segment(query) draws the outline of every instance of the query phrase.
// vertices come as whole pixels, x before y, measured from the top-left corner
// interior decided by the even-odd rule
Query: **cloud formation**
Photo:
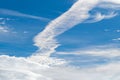
[[[90,0],[92,1],[84,0],[78,0],[77,2],[73,4],[73,5],[70,9],[60,16],[54,20],[49,23],[44,30],[37,35],[34,39],[35,44],[33,44],[39,48],[39,49],[36,53],[38,54],[36,55],[44,54],[48,56],[52,53],[56,52],[55,51],[55,47],[56,49],[59,45],[56,39],[55,38],[59,35],[63,33],[76,25],[82,23],[82,22],[90,17],[91,17],[89,13],[89,11],[90,11],[98,5],[98,4],[103,3],[119,4],[120,4],[119,0]],[[104,19],[108,19],[113,17],[116,16],[116,13],[111,13],[107,15],[103,15],[99,13],[97,14],[96,15],[93,22],[95,22],[100,21]]]
[[[81,55],[85,55],[98,56],[111,58],[115,57],[119,57],[120,55],[120,48],[118,47],[116,46],[118,45],[103,45],[105,46],[101,45],[103,46],[91,46],[86,48],[74,50],[69,52],[56,52],[56,54],[68,54]]]
[[[91,0],[90,2],[87,0],[78,0],[70,9],[59,17],[54,20],[47,25],[45,29],[34,38],[35,46],[39,47],[38,54],[45,53],[45,55],[49,55],[48,56],[55,51],[55,47],[56,49],[59,45],[55,39],[55,37],[61,34],[71,28],[78,24],[83,22],[83,21],[89,17],[88,11],[90,11],[98,2],[98,0]]]
[[[120,78],[119,74],[120,76],[119,70],[120,72],[120,66],[119,62],[112,63],[99,66],[95,67],[83,68],[75,68],[63,66],[55,66],[51,64],[52,65],[49,65],[45,63],[44,64],[33,61],[26,58],[21,58],[5,56],[0,56],[0,79],[3,80],[29,80],[27,79],[32,80],[82,80],[80,79],[87,80],[97,80],[95,79],[100,80],[119,80]]]
[[[39,74],[37,74],[31,71],[33,68],[34,70],[39,68],[39,70],[41,70],[47,68],[47,66],[43,65],[33,62],[30,61],[24,58],[20,58],[5,56],[0,56],[0,61],[1,59],[0,64],[0,79],[3,80],[19,80],[17,79],[25,80],[29,79],[30,80],[40,80],[38,79],[45,80],[49,80],[43,76]],[[29,67],[30,66],[32,67]]]

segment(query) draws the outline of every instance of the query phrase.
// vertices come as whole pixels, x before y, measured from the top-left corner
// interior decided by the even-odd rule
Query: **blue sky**
[[[39,32],[43,30],[46,24],[47,26],[48,22],[47,20],[40,20],[28,18],[12,16],[8,15],[0,14],[0,17],[5,18],[9,18],[12,20],[5,20],[5,22],[4,26],[8,26],[8,28],[13,29],[11,30],[17,33],[15,34],[6,34],[8,33],[1,34],[1,36],[5,36],[0,38],[0,44],[1,48],[0,49],[1,53],[5,53],[9,55],[20,56],[29,55],[33,53],[37,48],[34,46],[33,45],[33,41],[32,41],[34,36]],[[0,8],[2,9],[6,9],[20,12],[22,13],[34,15],[44,17],[42,18],[46,18],[50,20],[51,20],[55,18],[61,14],[69,8],[72,3],[72,0],[71,2],[65,1],[67,3],[61,4],[64,2],[60,0],[58,1],[60,2],[56,1],[47,1],[47,6],[45,5],[46,1],[44,0],[38,1],[40,0],[32,1],[34,0],[27,1],[21,0],[17,1],[13,0],[11,1],[7,0],[0,2]],[[1,22],[3,21],[2,19]],[[17,55],[16,53],[17,51]]]
[[[80,80],[81,78],[84,80],[119,80],[120,66],[120,0],[1,0],[0,3],[0,80],[19,80],[17,79],[26,80],[55,80]],[[9,77],[8,74],[12,74]]]
[[[10,30],[10,32],[1,32],[0,37],[0,51],[1,55],[2,53],[14,56],[28,56],[35,52],[37,49],[37,47],[33,46],[33,39],[35,35],[36,35],[43,30],[48,23],[59,16],[70,8],[75,1],[76,0],[59,0],[55,1],[43,0],[35,0],[37,1],[31,0],[27,1],[21,0],[15,1],[17,0],[7,1],[9,0],[5,0],[0,3],[0,8],[7,11],[3,11],[6,13],[2,13],[1,11],[0,17],[5,19],[0,19],[1,23],[4,22],[6,23],[0,25],[3,26],[4,26]],[[93,46],[109,45],[114,44],[119,44],[119,40],[116,39],[120,37],[120,24],[119,26],[120,21],[119,20],[120,18],[118,14],[117,16],[110,19],[106,19],[98,22],[92,23],[85,23],[87,22],[83,23],[77,25],[71,29],[58,36],[57,37],[58,42],[62,45],[56,49],[58,50],[56,51],[63,51],[61,52],[67,51],[71,51],[76,49],[80,49]],[[16,13],[14,12],[19,12],[25,14],[42,17],[44,19],[40,19],[40,20],[28,17],[11,15],[11,13]],[[92,10],[91,13],[95,14],[95,12],[100,12],[104,14],[107,14],[106,10],[107,11],[111,12],[113,10],[109,9],[102,9],[96,8]],[[10,13],[10,12],[7,13],[8,10],[13,12]],[[119,10],[116,10],[117,13],[119,13]],[[11,20],[7,20],[8,17]]]
[[[4,54],[12,56],[29,56],[36,52],[37,49],[38,51],[38,47],[34,46],[34,38],[38,33],[43,31],[50,21],[51,21],[58,17],[69,9],[75,2],[75,0],[71,0],[71,1],[66,0],[52,1],[44,0],[38,1],[40,0],[32,1],[34,0],[26,1],[22,0],[18,1],[13,0],[11,1],[5,0],[7,1],[2,1],[0,4],[0,8],[1,14],[0,12],[1,21],[0,19],[1,25],[0,23],[1,28],[3,28],[8,31],[6,32],[1,29],[0,38],[0,54]],[[109,49],[109,47],[114,48],[119,47],[120,29],[120,27],[119,22],[120,24],[119,17],[119,9],[107,9],[96,7],[89,12],[89,13],[91,16],[92,17],[88,19],[81,23],[76,25],[70,29],[63,33],[57,36],[56,39],[60,46],[56,48],[56,51],[59,52],[69,52],[78,53],[73,51],[76,51],[81,50],[88,49],[92,47],[107,46]],[[108,18],[110,19],[104,19],[99,21],[93,22],[95,21],[93,16],[96,16],[94,15],[98,13],[101,13],[99,14],[108,16],[110,12],[114,17]],[[43,40],[39,40],[40,43]],[[113,15],[118,14],[115,16]]]

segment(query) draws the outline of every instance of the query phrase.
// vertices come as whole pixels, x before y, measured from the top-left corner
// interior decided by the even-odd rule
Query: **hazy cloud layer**
[[[120,65],[119,63],[113,63],[102,65],[98,67],[82,68],[75,68],[63,66],[55,66],[51,64],[52,65],[49,65],[45,63],[43,64],[44,63],[40,63],[24,58],[20,58],[5,56],[0,56],[0,80],[29,80],[27,79],[32,80],[82,80],[80,79],[85,80],[119,80],[120,78],[120,72],[119,74],[120,68],[119,69]]]
[[[78,50],[71,52],[58,52],[58,54],[71,54],[78,55],[85,54],[89,55],[98,56],[111,57],[115,57],[120,56],[120,48],[107,48],[103,49],[97,48],[91,48],[93,49],[88,49],[80,50],[76,51]]]

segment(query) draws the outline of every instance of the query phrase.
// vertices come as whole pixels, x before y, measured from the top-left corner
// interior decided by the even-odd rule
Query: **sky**
[[[1,0],[0,3],[0,79],[5,80],[16,80],[20,79],[25,80],[79,80],[96,80],[97,76],[101,80],[120,80],[119,74],[120,68],[119,70],[120,62],[120,5],[120,0],[55,0]],[[8,74],[12,74],[9,77]],[[61,78],[58,76],[61,75]]]
[[[73,1],[72,0],[70,4],[67,0],[64,4],[62,4],[64,0],[62,1],[48,1],[47,5],[48,6],[44,5],[46,2],[45,0],[37,1],[29,0],[31,1],[17,0],[19,1],[14,0],[10,1],[6,0],[8,1],[1,1],[0,5],[1,11],[0,9],[1,15],[0,13],[1,18],[3,18],[5,19],[0,21],[2,22],[0,23],[5,22],[5,24],[3,25],[1,24],[1,26],[7,26],[11,32],[10,34],[1,31],[1,36],[4,36],[4,38],[1,37],[0,40],[1,47],[2,47],[0,51],[2,52],[0,53],[5,53],[9,55],[20,56],[28,56],[35,52],[37,48],[38,47],[33,46],[33,40],[34,36],[38,33],[43,30],[48,23],[55,18],[60,15],[70,7],[73,3],[72,3]],[[19,12],[23,14],[21,16],[17,16],[20,15],[15,12]],[[28,15],[36,15],[34,16],[38,18],[33,18],[30,16]],[[10,20],[5,20],[8,18],[10,18]],[[38,16],[42,17],[40,18],[40,20]],[[33,5],[35,6],[30,6]],[[64,7],[62,6],[65,5]],[[17,51],[17,55],[16,53]],[[64,9],[61,9],[62,8]],[[26,15],[28,16],[25,16]],[[12,40],[9,40],[10,39]],[[6,52],[7,51],[9,52]]]
[[[62,0],[56,1],[49,1],[47,0],[47,4],[45,6],[46,1],[32,1],[34,0],[26,1],[21,0],[16,1],[14,0],[10,1],[6,0],[5,1],[1,1],[0,10],[1,13],[0,14],[1,20],[0,18],[1,25],[1,30],[0,47],[1,45],[0,51],[1,55],[3,53],[8,55],[17,56],[28,56],[35,52],[37,49],[38,48],[32,44],[34,44],[33,39],[35,35],[36,35],[43,30],[48,23],[62,14],[70,8],[75,1]],[[116,44],[118,45],[120,40],[119,39],[120,30],[119,23],[119,11],[118,9],[114,10],[110,9],[104,9],[94,8],[91,12],[91,16],[95,16],[95,14],[99,16],[106,15],[106,16],[109,15],[113,16],[112,18],[108,19],[101,20],[96,22],[92,21],[95,19],[91,19],[87,20],[80,24],[80,23],[74,26],[74,27],[60,35],[56,38],[59,44],[62,44],[57,48],[57,51],[71,51],[88,47],[94,46],[111,45]],[[9,32],[4,31],[2,28],[3,28]],[[35,6],[30,6],[33,5]]]

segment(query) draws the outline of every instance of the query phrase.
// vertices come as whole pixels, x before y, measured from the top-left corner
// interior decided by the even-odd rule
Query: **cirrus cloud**
[[[50,19],[41,17],[36,16],[23,13],[17,11],[6,9],[1,9],[0,7],[0,14],[3,15],[8,15],[13,16],[22,17],[34,19],[46,21],[50,21],[48,20]]]

